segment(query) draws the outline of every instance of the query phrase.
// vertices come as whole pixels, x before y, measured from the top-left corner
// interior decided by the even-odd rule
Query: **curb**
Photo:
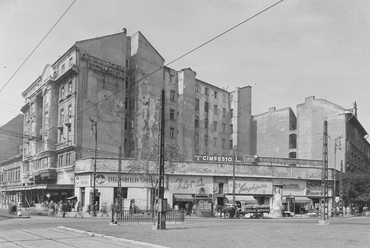
[[[85,231],[80,230],[62,226],[58,226],[58,230],[59,229],[67,231],[79,233],[85,235],[92,237],[95,237],[109,239],[115,241],[122,242],[133,245],[142,247],[155,248],[167,248],[169,247],[158,245],[152,244],[144,242],[131,240],[122,238],[119,238],[112,236],[101,234]]]

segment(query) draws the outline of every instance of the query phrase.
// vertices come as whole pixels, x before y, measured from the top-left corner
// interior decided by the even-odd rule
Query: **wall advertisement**
[[[235,180],[235,193],[238,194],[259,195],[272,195],[273,189],[272,182],[270,181],[257,181],[239,180]],[[227,193],[233,193],[233,180],[229,180],[229,192]]]

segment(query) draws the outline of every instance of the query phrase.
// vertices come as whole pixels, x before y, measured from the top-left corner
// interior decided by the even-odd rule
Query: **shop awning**
[[[175,194],[173,195],[176,201],[193,201],[194,199],[192,195],[182,194]]]
[[[66,200],[78,199],[77,198],[77,196],[74,196],[66,198]]]
[[[235,195],[235,200],[238,201],[244,201],[245,203],[252,204],[257,204],[258,202],[253,196],[249,195]],[[225,198],[226,198],[230,201],[228,202],[233,202],[233,195],[226,195]]]
[[[312,200],[304,196],[296,196],[294,197],[295,203],[311,203],[312,201]],[[286,197],[283,197],[283,203],[284,203],[288,202],[286,201]],[[293,198],[292,196],[291,198]]]

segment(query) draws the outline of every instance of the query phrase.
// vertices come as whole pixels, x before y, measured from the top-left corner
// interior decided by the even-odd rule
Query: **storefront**
[[[121,174],[121,194],[123,201],[123,209],[126,210],[130,209],[130,205],[134,205],[135,209],[140,210],[150,210],[151,194],[151,188],[150,184],[139,177],[131,174]],[[109,206],[114,203],[115,199],[117,199],[118,185],[118,173],[96,173],[95,194],[95,201],[100,209],[103,203],[107,204]],[[93,173],[80,173],[75,175],[75,195],[85,207],[93,202]]]
[[[273,179],[273,183],[277,185],[282,185],[283,199],[282,198],[283,207],[283,211],[287,211],[293,214],[303,214],[308,212],[313,206],[313,201],[306,196],[306,180],[282,179]]]
[[[239,179],[239,178],[235,180],[235,194],[236,198],[243,199],[246,201],[254,202],[255,199],[259,205],[272,205],[273,185],[272,181],[253,180],[249,179]],[[233,180],[229,178],[228,183],[228,195],[225,197],[232,200],[233,195]]]
[[[169,199],[168,198],[168,203],[173,206],[174,209],[181,209],[185,210],[187,215],[196,215],[198,216],[209,217],[213,215],[213,210],[214,206],[212,197],[213,187],[213,177],[195,176],[169,176],[168,183],[168,193],[173,196]]]

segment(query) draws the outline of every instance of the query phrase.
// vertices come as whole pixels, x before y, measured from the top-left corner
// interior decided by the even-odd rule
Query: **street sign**
[[[336,198],[335,196],[335,202],[338,203],[340,199],[341,198],[337,196]]]
[[[49,197],[50,199],[50,194],[49,193],[46,195],[48,199]]]

